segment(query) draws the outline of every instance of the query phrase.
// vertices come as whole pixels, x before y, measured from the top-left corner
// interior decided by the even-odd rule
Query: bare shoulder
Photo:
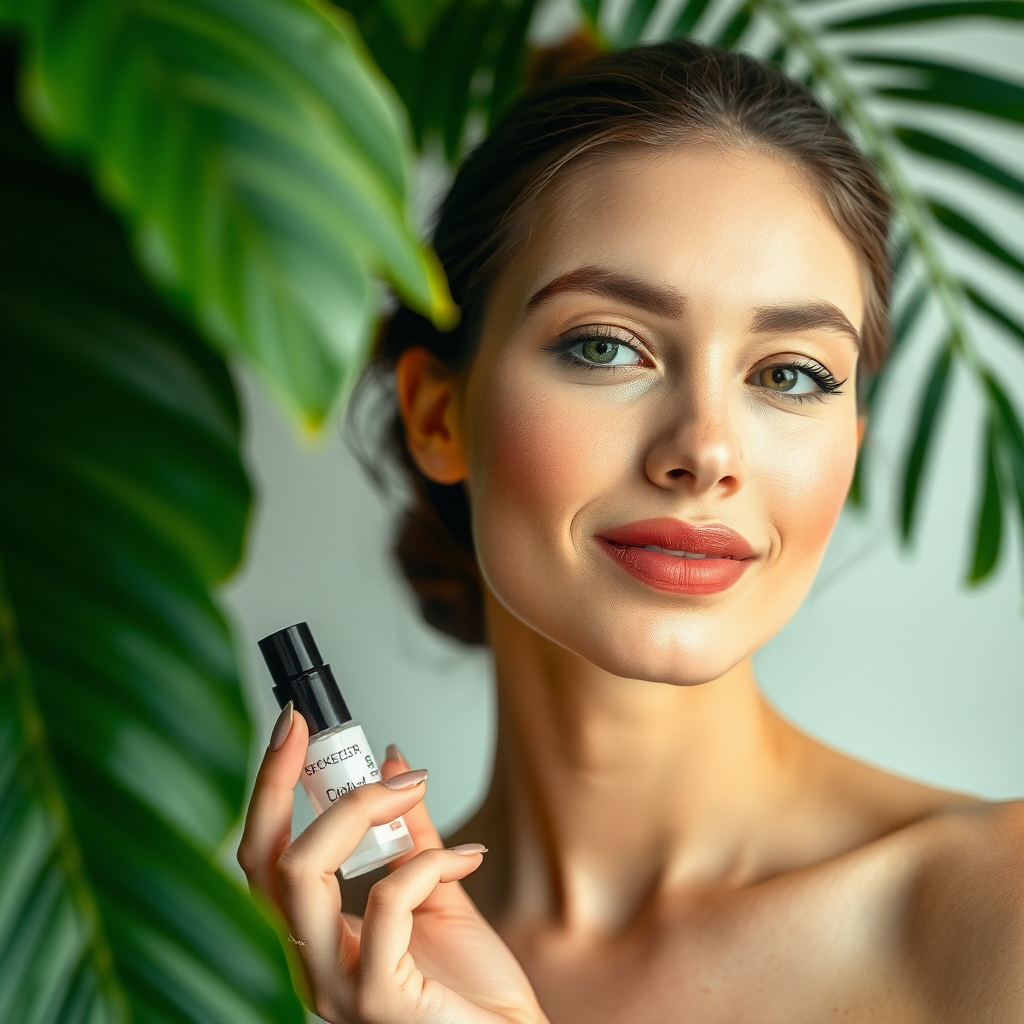
[[[1024,1022],[1024,801],[1000,803],[978,803],[941,810],[906,829],[920,853],[906,895],[906,950],[936,1021],[982,1021],[993,1024]]]

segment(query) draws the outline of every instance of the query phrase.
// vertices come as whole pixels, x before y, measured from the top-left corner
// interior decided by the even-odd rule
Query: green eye
[[[613,362],[620,346],[616,343],[605,340],[591,340],[582,344],[581,349],[583,356],[591,361],[604,364]]]
[[[640,354],[628,345],[603,337],[585,339],[572,346],[570,350],[579,360],[591,365],[606,366],[637,365],[641,362]]]

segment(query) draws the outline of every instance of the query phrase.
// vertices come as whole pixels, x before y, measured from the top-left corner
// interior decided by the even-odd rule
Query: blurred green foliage
[[[302,1017],[273,928],[216,865],[220,846],[241,811],[250,734],[228,633],[211,593],[240,559],[251,497],[239,457],[238,407],[225,360],[239,356],[307,429],[316,429],[340,402],[367,349],[380,311],[380,280],[442,326],[457,317],[435,257],[412,230],[407,207],[410,167],[418,152],[436,144],[453,164],[523,90],[533,30],[550,5],[535,0],[105,0],[0,0],[0,23],[19,51],[19,105],[14,102],[14,44],[7,47],[0,172],[4,188],[0,242],[0,566],[0,1021],[288,1022]],[[861,141],[886,176],[902,212],[892,247],[897,270],[893,366],[912,343],[928,351],[897,487],[897,530],[908,541],[917,527],[935,439],[956,374],[974,383],[984,408],[969,581],[986,580],[999,565],[1009,520],[1024,526],[1024,434],[1013,398],[975,335],[983,317],[1020,353],[1024,323],[984,273],[970,278],[949,254],[969,250],[1021,284],[1024,262],[1016,243],[971,206],[970,189],[932,195],[913,170],[922,161],[954,183],[971,182],[1020,210],[1024,195],[1022,172],[960,129],[965,119],[1018,132],[1024,122],[1024,89],[1019,83],[914,49],[919,29],[980,18],[1020,33],[1022,2],[879,3],[868,12],[819,0],[579,0],[579,25],[597,49],[682,34],[760,54],[807,82]],[[864,503],[870,443],[864,447],[850,500]],[[887,371],[872,381],[865,397],[870,410],[886,400]],[[863,35],[881,29],[900,45],[864,50]]]
[[[0,524],[0,1021],[240,1021],[280,1024],[303,1019],[278,939],[241,888],[215,865],[218,848],[236,821],[245,786],[250,727],[242,701],[229,631],[209,592],[238,565],[251,495],[239,454],[240,414],[226,362],[142,279],[117,220],[98,203],[87,181],[57,164],[19,122],[8,72],[0,112],[0,180],[5,198],[0,211],[0,464],[3,473]]]

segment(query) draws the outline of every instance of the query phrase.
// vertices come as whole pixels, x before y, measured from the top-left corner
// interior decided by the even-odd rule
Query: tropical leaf
[[[976,307],[985,313],[992,320],[999,325],[1018,342],[1024,342],[1024,326],[1014,318],[995,302],[982,294],[975,288],[968,285],[965,289],[967,296]]]
[[[421,45],[428,31],[436,22],[449,0],[383,0],[384,5],[396,21],[403,27],[406,39],[410,45]]]
[[[915,4],[903,7],[885,8],[868,15],[838,20],[828,24],[828,29],[835,31],[848,31],[926,23],[932,24],[948,19],[988,17],[1012,20],[1024,20],[1024,5],[1018,0],[946,0],[948,2]]]
[[[167,312],[135,267],[119,224],[99,206],[85,182],[55,164],[34,145],[14,112],[9,74],[0,113],[0,400],[0,770],[0,1018],[12,1024],[103,1022],[284,1024],[303,1021],[278,938],[248,897],[216,864],[217,851],[241,810],[250,734],[227,629],[210,593],[238,563],[251,498],[239,453],[239,411],[225,362],[180,318]]]
[[[711,0],[685,0],[670,28],[669,37],[678,37],[690,35],[697,27],[702,17],[709,6]]]
[[[159,282],[180,299],[216,343],[253,361],[271,387],[312,426],[322,421],[364,353],[378,311],[373,275],[383,273],[408,303],[447,324],[455,315],[436,259],[419,245],[406,219],[407,175],[401,113],[388,87],[370,63],[346,16],[313,0],[32,0],[8,3],[0,11],[21,30],[29,46],[25,90],[35,125],[54,143],[83,155],[94,169],[106,196],[130,218],[144,263]]]
[[[392,83],[408,110],[415,142],[421,148],[434,138],[441,140],[447,159],[458,160],[471,140],[468,133],[476,116],[479,120],[478,130],[489,128],[522,87],[527,55],[527,32],[539,0],[451,0],[432,22],[432,28],[420,39],[409,39],[389,9],[378,0],[335,0],[353,16],[376,62]]]
[[[925,130],[898,126],[893,129],[894,135],[908,150],[963,169],[990,183],[1008,191],[1015,197],[1024,197],[1024,179],[992,162],[983,156],[952,141]],[[1024,10],[1024,1],[1020,5]]]
[[[737,47],[752,24],[754,17],[754,6],[748,2],[740,5],[720,31],[708,40],[711,45],[729,49]]]
[[[1000,481],[998,442],[999,424],[992,418],[986,432],[983,461],[984,479],[980,504],[977,512],[975,530],[975,544],[972,566],[968,575],[968,582],[974,584],[982,581],[991,573],[998,560],[1002,534],[1002,499]]]
[[[953,347],[947,344],[940,349],[935,359],[920,401],[913,438],[906,459],[900,505],[900,519],[901,533],[904,540],[910,540],[914,528],[920,487],[927,460],[930,453],[935,426],[946,396],[952,359]]]
[[[650,17],[658,3],[658,0],[633,0],[627,12],[615,40],[619,46],[628,46],[639,40]]]
[[[859,53],[850,55],[850,60],[863,64],[877,65],[910,73],[905,75],[912,84],[902,85],[876,85],[875,92],[879,95],[923,104],[984,114],[1018,124],[1024,123],[1024,86],[966,68],[920,59],[898,57],[892,54]]]
[[[983,229],[975,222],[961,213],[942,203],[932,200],[928,205],[936,219],[941,225],[978,249],[1011,269],[1024,274],[1024,260],[1011,252],[988,232]]]
[[[996,436],[1005,455],[1005,463],[1009,469],[1009,477],[1015,493],[1021,528],[1024,532],[1024,428],[1011,400],[993,375],[985,374],[985,385],[990,397],[993,420],[998,426]]]

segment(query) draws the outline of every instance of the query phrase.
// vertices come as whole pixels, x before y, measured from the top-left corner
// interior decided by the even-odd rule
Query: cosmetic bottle
[[[381,781],[381,775],[361,726],[351,716],[329,665],[323,662],[307,623],[302,622],[271,634],[258,642],[274,683],[273,692],[282,709],[290,699],[308,724],[309,739],[301,781],[315,812],[319,815],[334,802],[360,786]],[[349,879],[380,867],[413,848],[414,844],[404,820],[400,817],[389,823],[371,827],[353,852],[341,866],[342,878]]]

